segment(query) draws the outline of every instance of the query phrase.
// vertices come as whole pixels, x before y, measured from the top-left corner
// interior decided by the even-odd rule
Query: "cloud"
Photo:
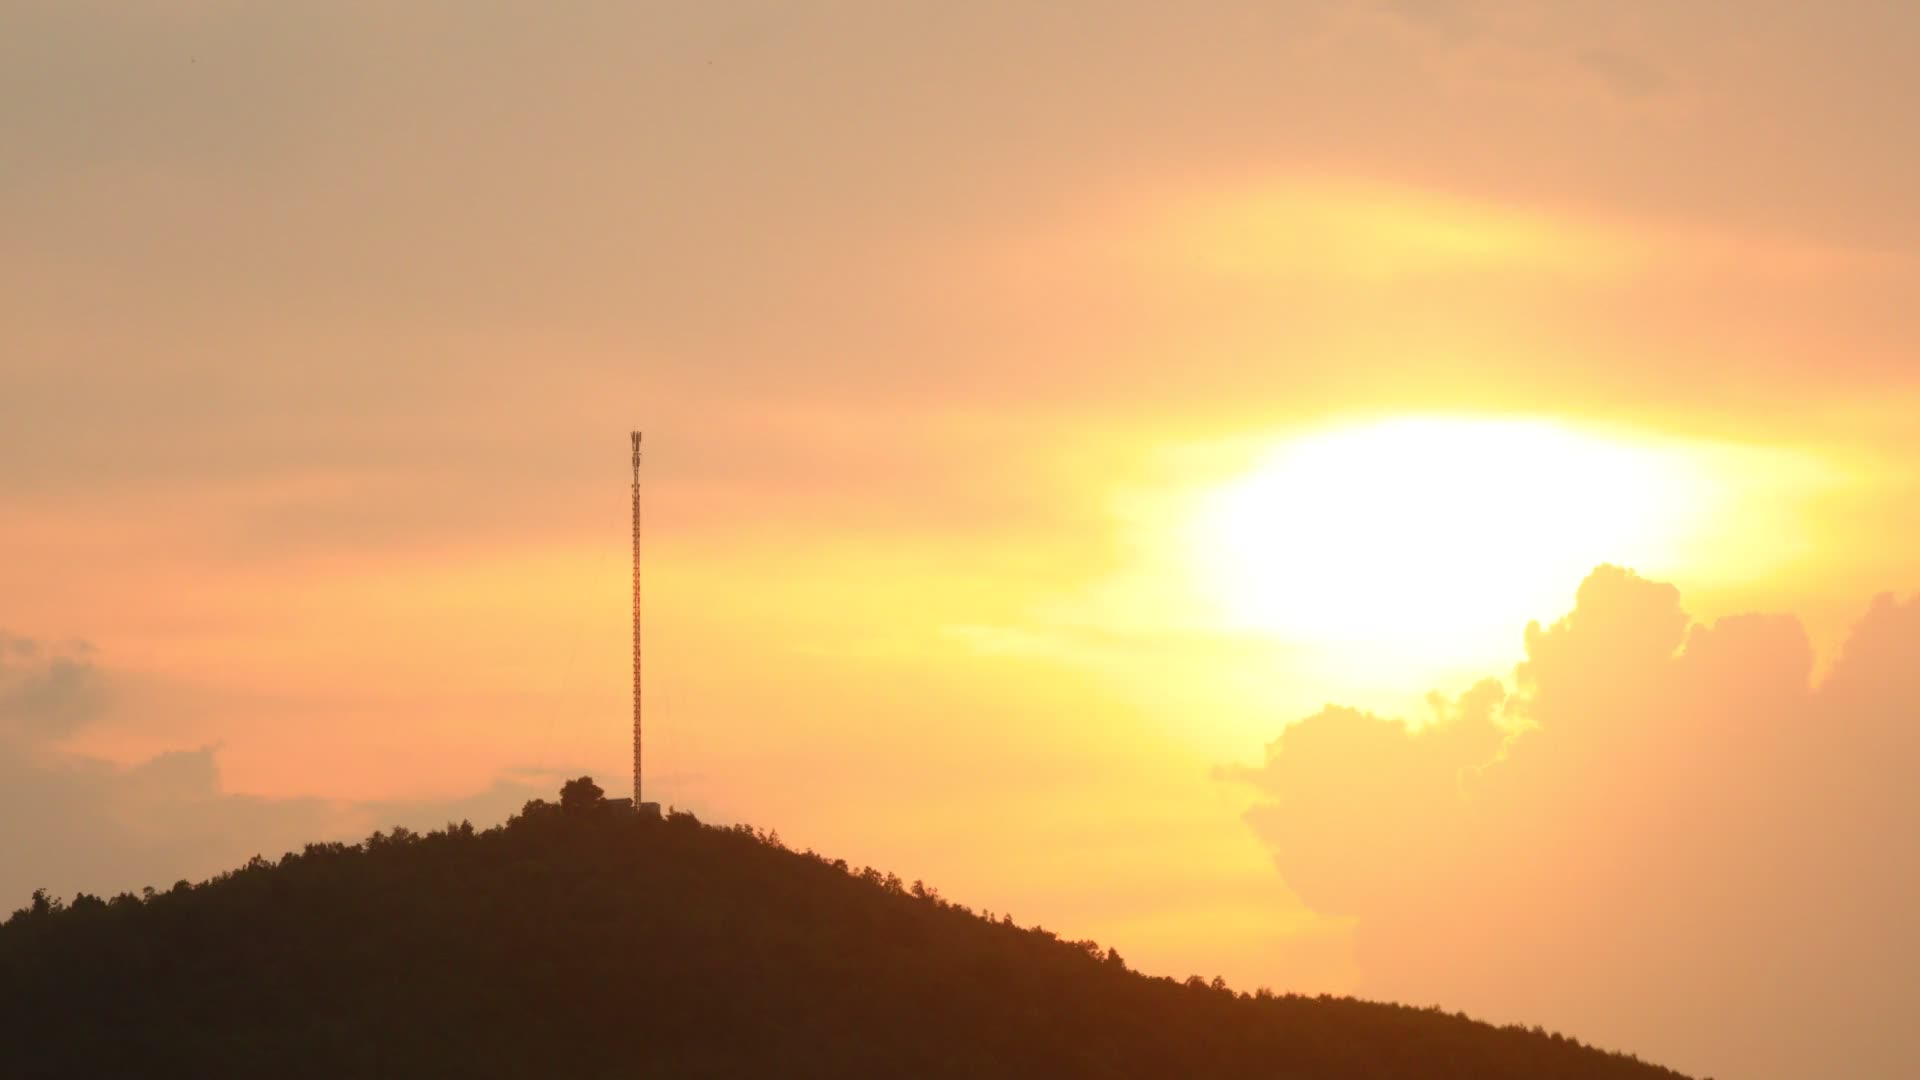
[[[92,649],[83,643],[55,647],[30,638],[14,636],[0,630],[0,732],[13,732],[41,737],[59,737],[70,733],[99,715],[107,699],[106,685],[90,659]]]
[[[1486,14],[1468,0],[1383,0],[1381,7],[1392,17],[1411,27],[1435,34],[1449,42],[1456,43],[1470,38],[1485,31]]]
[[[1332,707],[1285,730],[1259,767],[1222,770],[1261,795],[1246,817],[1290,886],[1319,912],[1355,917],[1366,992],[1553,1024],[1683,1067],[1743,1076],[1908,1075],[1920,1046],[1894,1005],[1919,991],[1920,936],[1908,909],[1920,883],[1920,859],[1912,842],[1920,801],[1909,776],[1920,734],[1920,600],[1877,599],[1822,683],[1812,685],[1813,651],[1797,618],[1749,614],[1692,624],[1675,587],[1602,566],[1580,586],[1573,611],[1550,626],[1530,625],[1511,696],[1484,682],[1422,727]]]
[[[1601,47],[1590,47],[1579,51],[1576,58],[1584,67],[1593,73],[1609,88],[1623,97],[1635,99],[1650,97],[1668,88],[1669,80],[1664,71],[1643,57],[1627,52]]]
[[[0,632],[0,828],[4,829],[4,858],[0,860],[0,917],[42,886],[64,897],[80,891],[106,894],[210,876],[259,853],[273,857],[311,841],[360,838],[374,829],[403,824],[422,829],[465,818],[481,824],[496,822],[530,798],[552,793],[550,778],[501,777],[483,791],[451,800],[369,801],[257,797],[226,792],[222,784],[216,747],[170,749],[127,767],[62,747],[63,738],[102,718],[109,707],[138,707],[116,688],[112,674],[97,668],[86,645],[56,645]]]
[[[1505,692],[1496,681],[1487,680],[1453,703],[1434,697],[1435,721],[1418,728],[1349,708],[1332,706],[1291,726],[1269,745],[1262,767],[1221,769],[1222,776],[1259,786],[1270,798],[1248,812],[1247,820],[1275,849],[1286,852],[1289,885],[1311,906],[1325,915],[1347,915],[1365,907],[1383,871],[1398,877],[1410,876],[1432,852],[1444,849],[1451,835],[1466,827],[1467,800],[1460,797],[1474,770],[1492,760],[1507,736],[1496,714]]]

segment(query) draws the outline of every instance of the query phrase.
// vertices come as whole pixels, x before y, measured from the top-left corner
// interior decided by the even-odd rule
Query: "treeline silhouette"
[[[316,843],[276,861],[260,858],[202,884],[63,903],[40,892],[0,928],[0,1074],[9,1077],[889,1077],[1654,1078],[1679,1074],[1536,1029],[1497,1028],[1446,1012],[1328,997],[1235,993],[1220,980],[1152,978],[1130,971],[1117,953],[953,904],[920,883],[785,848],[774,834],[702,824],[685,812],[650,819],[612,808],[588,778],[568,782],[558,804],[535,799],[500,828],[376,833],[362,844]]]

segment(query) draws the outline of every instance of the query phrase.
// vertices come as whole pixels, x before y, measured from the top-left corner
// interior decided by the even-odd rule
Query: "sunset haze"
[[[645,429],[647,799],[929,882],[980,907],[1114,946],[1142,972],[1406,1002],[1557,1029],[1694,1075],[1759,1079],[1920,1076],[1920,847],[1920,135],[1920,6],[1899,2],[1527,3],[1487,0],[1225,3],[109,3],[0,1],[0,915],[32,893],[137,890],[380,827],[492,822],[581,773],[628,794],[628,431]]]

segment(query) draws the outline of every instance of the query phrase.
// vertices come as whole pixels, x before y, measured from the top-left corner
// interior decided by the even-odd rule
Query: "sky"
[[[1909,4],[1502,2],[571,4],[0,1],[0,909],[28,894],[163,886],[317,839],[503,815],[585,771],[622,794],[627,761],[627,431],[646,429],[648,797],[937,884],[946,896],[1110,945],[1147,972],[1406,1000],[1554,1028],[1700,1075],[1901,1077],[1918,1070],[1914,833],[1920,802],[1905,781],[1920,713],[1920,363],[1920,145],[1908,120],[1920,11]]]

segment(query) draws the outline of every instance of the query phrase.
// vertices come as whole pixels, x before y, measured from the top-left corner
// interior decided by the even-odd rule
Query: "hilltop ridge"
[[[269,1076],[680,1077],[789,1076],[1557,1078],[1651,1080],[1680,1074],[1534,1029],[1497,1028],[1446,1012],[1338,998],[1235,993],[1218,980],[1152,978],[1129,970],[1117,952],[973,912],[920,883],[783,848],[773,834],[701,824],[688,813],[652,819],[612,809],[586,777],[568,784],[559,803],[535,800],[501,827],[376,833],[362,844],[316,843],[276,861],[259,858],[205,883],[64,904],[39,894],[0,927],[0,1061],[7,1076]]]

